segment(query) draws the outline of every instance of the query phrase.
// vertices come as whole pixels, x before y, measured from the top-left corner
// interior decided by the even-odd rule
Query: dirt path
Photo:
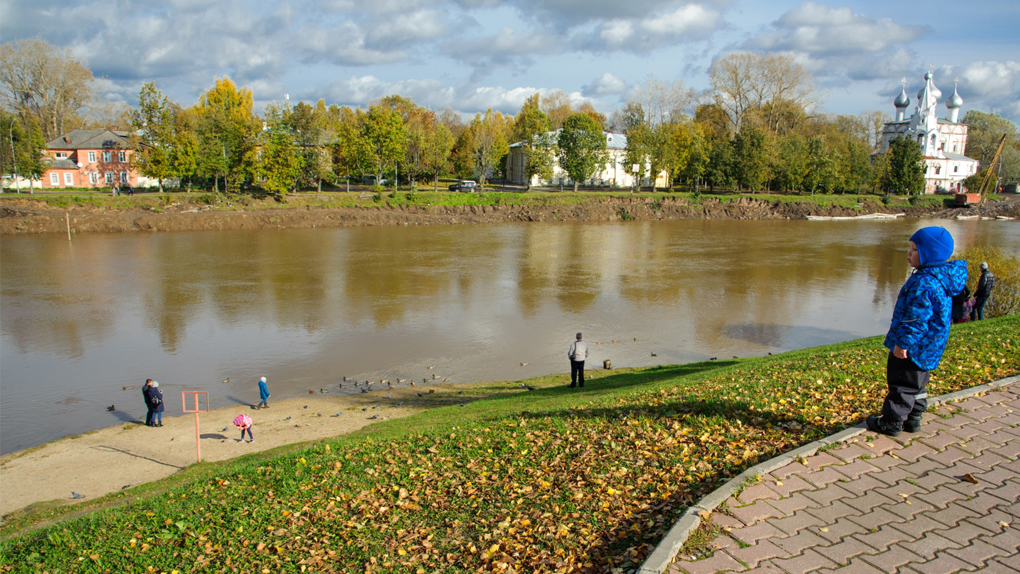
[[[88,500],[135,485],[160,479],[175,473],[196,461],[194,414],[162,419],[164,427],[150,428],[138,422],[126,423],[77,436],[60,439],[35,448],[0,456],[0,516],[34,503],[59,499],[74,503],[71,491],[85,495]],[[200,415],[202,461],[219,461],[284,445],[335,436],[351,432],[378,421],[408,416],[427,408],[428,401],[416,397],[421,388],[404,387],[361,394],[302,398],[271,402],[269,409],[253,410],[247,405],[224,407]],[[254,443],[238,442],[239,433],[230,422],[242,411],[253,418]],[[447,389],[441,385],[428,385],[441,397]],[[467,388],[461,383],[458,390]]]

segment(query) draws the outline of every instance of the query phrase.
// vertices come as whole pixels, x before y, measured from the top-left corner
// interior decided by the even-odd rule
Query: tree
[[[676,140],[686,147],[683,157],[683,164],[677,168],[677,177],[694,189],[696,193],[700,193],[698,185],[707,168],[710,157],[709,143],[704,134],[704,128],[696,122],[685,122],[681,127],[682,140]]]
[[[750,111],[754,111],[763,120],[765,128],[777,125],[778,115],[790,107],[808,110],[815,104],[813,79],[810,73],[791,56],[775,54],[757,54],[738,52],[715,61],[708,72],[713,86],[715,103],[727,112],[731,126],[735,129],[743,124],[745,115]],[[774,106],[766,106],[771,101]],[[775,105],[782,101],[784,105]]]
[[[506,116],[499,112],[494,112],[490,107],[484,115],[477,114],[467,130],[471,133],[470,148],[477,172],[479,184],[483,190],[487,174],[491,175],[491,170],[509,150],[508,137],[512,131],[512,117]]]
[[[382,181],[383,173],[387,166],[393,165],[404,156],[407,134],[400,113],[391,106],[383,104],[378,104],[370,107],[369,111],[362,119],[362,133],[369,150],[369,158],[375,170],[377,184]]]
[[[669,82],[658,80],[653,74],[649,74],[644,81],[635,87],[628,103],[635,103],[645,112],[645,122],[654,127],[663,124],[678,124],[689,118],[686,111],[695,100],[695,94],[693,90],[686,88],[684,82],[680,80]]]
[[[218,179],[222,176],[225,180],[225,187],[239,189],[244,175],[242,166],[244,158],[254,141],[259,128],[253,109],[253,97],[250,89],[238,89],[229,78],[217,78],[214,86],[201,95],[195,111],[199,121],[198,130],[199,150],[199,172],[215,179],[214,188],[218,187]]]
[[[423,154],[426,168],[433,173],[434,183],[434,191],[438,191],[438,180],[440,175],[447,163],[454,143],[454,138],[450,130],[444,123],[437,123],[431,125],[425,139]]]
[[[362,126],[364,114],[360,109],[355,110],[349,107],[344,107],[340,110],[334,154],[336,164],[341,167],[347,182],[347,191],[350,191],[350,179],[353,174],[363,176],[370,165],[371,150]]]
[[[976,110],[970,110],[961,121],[969,126],[966,155],[981,161],[982,168],[991,160],[1003,135],[1007,136],[1000,160],[1001,167],[997,167],[996,172],[1001,178],[1001,182],[1006,184],[1020,182],[1020,138],[1016,124],[996,114],[983,112]]]
[[[95,99],[92,73],[83,62],[73,56],[70,49],[60,49],[42,40],[28,39],[0,45],[0,100],[7,107],[15,111],[27,121],[31,118],[42,130],[44,138],[48,141],[60,136],[80,122],[77,113],[80,109],[89,107]]]
[[[804,181],[805,188],[813,194],[817,192],[830,193],[837,187],[837,176],[832,156],[826,146],[825,136],[816,136],[807,141],[807,169]]]
[[[0,173],[9,174],[18,180],[14,183],[20,191],[20,182],[22,178],[28,179],[30,188],[34,180],[40,178],[46,169],[42,159],[45,143],[41,131],[31,118],[27,123],[14,114],[10,114],[0,110]]]
[[[557,89],[551,91],[541,98],[540,105],[541,110],[545,113],[549,121],[551,130],[557,130],[563,127],[563,123],[568,116],[574,111],[571,108],[569,96],[562,90]]]
[[[299,154],[302,158],[302,172],[300,178],[305,184],[314,184],[320,192],[323,180],[330,183],[336,182],[336,175],[333,171],[332,154],[328,152],[330,145],[335,138],[335,132],[331,129],[329,113],[323,100],[319,99],[315,107],[301,101],[292,109],[283,109],[284,121],[291,131]]]
[[[255,183],[259,184],[265,189],[284,197],[288,190],[296,187],[298,179],[301,175],[304,159],[294,141],[294,135],[286,120],[286,111],[277,106],[269,105],[266,111],[265,126],[255,137],[255,144],[246,151],[244,158],[245,169]]]
[[[606,138],[599,124],[587,114],[572,114],[565,119],[563,127],[558,137],[557,144],[560,150],[559,159],[559,164],[569,175],[574,183],[574,191],[577,191],[579,183],[589,179],[596,173],[603,170],[608,159]]]
[[[553,174],[553,144],[552,139],[549,135],[550,126],[547,116],[540,110],[539,95],[537,93],[527,99],[521,110],[514,120],[514,140],[521,143],[525,157],[524,172],[526,188],[530,190],[532,179],[536,176],[542,179],[551,179]]]
[[[888,190],[899,194],[914,195],[921,193],[924,189],[924,174],[925,168],[921,154],[920,148],[917,143],[907,138],[900,137],[892,141],[889,148],[888,168],[883,186]]]
[[[132,124],[139,136],[139,142],[136,146],[136,154],[142,173],[149,177],[157,179],[160,192],[163,193],[163,181],[174,176],[173,158],[174,154],[173,149],[175,142],[175,106],[158,90],[153,82],[148,82],[141,88],[138,98],[139,104],[137,110],[132,112]]]
[[[745,126],[736,136],[733,141],[733,163],[734,175],[738,183],[746,187],[753,192],[760,190],[770,177],[769,153],[766,135],[762,130],[752,126]]]
[[[776,182],[780,190],[799,190],[803,188],[808,169],[808,146],[803,136],[797,133],[792,133],[779,138],[777,144],[777,155],[774,167],[774,174]]]

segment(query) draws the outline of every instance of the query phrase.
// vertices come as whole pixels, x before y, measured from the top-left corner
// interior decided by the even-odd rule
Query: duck
[[[122,389],[126,391],[127,390],[131,390],[135,388],[136,387],[132,386],[128,385],[130,386],[123,386]]]
[[[320,388],[320,394],[328,394],[329,392],[329,390],[322,388]]]
[[[520,365],[521,367],[526,366],[530,363],[526,362],[521,362]]]
[[[653,352],[651,353],[651,357],[657,357],[657,354]]]
[[[229,377],[222,381],[223,384],[225,384],[229,383],[230,379]]]
[[[451,379],[448,376],[447,378],[443,378],[442,381],[445,382],[450,382]]]
[[[107,411],[115,411],[115,405],[111,405],[106,408]]]
[[[433,389],[429,389],[428,394],[430,394],[430,395],[435,393],[435,390]]]
[[[315,394],[315,391],[311,389],[309,389],[308,392],[310,394]]]

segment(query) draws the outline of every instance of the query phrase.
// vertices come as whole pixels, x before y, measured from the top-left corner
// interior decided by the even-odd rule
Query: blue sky
[[[1020,3],[1013,0],[960,1],[854,0],[849,2],[718,0],[692,2],[669,0],[232,0],[6,0],[0,4],[0,41],[37,37],[70,49],[91,67],[103,98],[134,105],[141,85],[150,81],[179,104],[190,105],[221,76],[252,89],[258,107],[289,99],[361,106],[395,92],[431,108],[471,114],[490,108],[515,114],[528,95],[560,89],[608,114],[625,104],[630,90],[651,74],[661,81],[682,80],[697,91],[710,89],[707,71],[715,60],[733,51],[778,52],[792,55],[815,75],[821,111],[854,114],[878,109],[893,115],[892,100],[905,76],[911,98],[920,89],[924,72],[933,64],[936,83],[947,98],[958,78],[964,113],[974,107],[1020,121]]]

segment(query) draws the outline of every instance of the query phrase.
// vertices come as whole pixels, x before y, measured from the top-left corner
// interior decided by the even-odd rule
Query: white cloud
[[[637,20],[619,19],[607,21],[596,26],[592,32],[578,32],[571,41],[577,49],[593,51],[622,51],[639,53],[650,51],[663,46],[702,41],[721,28],[724,23],[721,13],[715,10],[706,8],[699,4],[689,4],[681,7],[672,12]]]
[[[993,112],[1014,120],[1020,117],[1020,62],[1009,60],[1003,62],[993,61],[977,61],[961,66],[943,66],[936,71],[935,80],[947,99],[952,92],[954,80],[959,80],[959,92],[964,101],[965,109],[978,109],[988,112]]]
[[[537,30],[525,33],[520,33],[509,27],[505,27],[493,35],[466,39],[456,38],[443,43],[442,48],[443,52],[455,60],[466,63],[474,68],[473,80],[490,74],[497,69],[504,69],[516,73],[522,72],[526,66],[533,62],[532,56],[556,53],[562,48],[562,41],[556,36]]]
[[[345,22],[335,27],[328,29],[316,24],[310,24],[299,29],[295,37],[293,46],[302,52],[306,62],[326,62],[337,65],[360,66],[383,64],[405,60],[409,56],[405,50],[386,51],[376,50],[366,46],[366,40],[360,27],[351,22]]]
[[[593,97],[609,95],[620,95],[626,93],[629,88],[628,84],[623,80],[612,73],[607,72],[589,84],[582,86],[581,93],[586,96]]]

